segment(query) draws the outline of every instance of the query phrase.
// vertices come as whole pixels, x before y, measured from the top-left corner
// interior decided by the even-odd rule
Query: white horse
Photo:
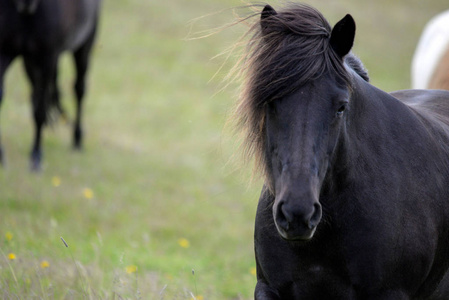
[[[436,69],[440,64],[441,59],[449,54],[445,55],[449,50],[449,10],[448,10],[437,15],[428,22],[424,29],[415,52],[412,62],[412,71],[411,75],[412,83],[412,88],[416,89],[439,88],[443,88],[431,84],[431,82],[436,73]],[[446,72],[449,78],[449,69]]]

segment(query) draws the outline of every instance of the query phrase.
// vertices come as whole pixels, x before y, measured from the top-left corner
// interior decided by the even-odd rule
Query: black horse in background
[[[255,225],[255,250],[257,269],[256,299],[321,299],[362,300],[449,299],[449,100],[449,91],[411,90],[387,93],[371,85],[362,64],[351,52],[355,35],[355,22],[349,14],[332,28],[318,11],[306,5],[291,4],[279,12],[267,5],[262,12],[260,21],[254,25],[246,54],[243,58],[244,85],[236,116],[246,138],[246,154],[255,158],[259,171],[265,175],[265,185],[260,196]]]
[[[12,61],[19,56],[23,57],[25,69],[32,87],[32,102],[35,127],[34,141],[31,152],[31,170],[39,170],[41,166],[42,151],[41,147],[42,129],[45,123],[49,121],[50,111],[58,111],[63,113],[59,100],[57,77],[58,59],[63,51],[69,51],[73,52],[77,75],[74,87],[77,99],[76,116],[74,127],[74,147],[80,149],[82,144],[82,128],[81,124],[82,110],[82,102],[85,91],[85,78],[89,63],[89,58],[94,41],[97,27],[101,0],[0,0],[0,106],[4,95],[3,85],[5,72]],[[4,163],[4,155],[0,140],[0,161]]]

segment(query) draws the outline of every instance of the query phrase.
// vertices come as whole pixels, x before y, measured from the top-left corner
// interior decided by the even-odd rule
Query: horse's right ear
[[[353,45],[354,40],[355,36],[356,27],[355,22],[351,15],[348,14],[341,20],[335,25],[331,33],[330,43],[335,52],[342,58],[349,53]]]
[[[269,23],[268,19],[273,16],[277,15],[277,13],[271,6],[267,4],[261,13],[261,19],[260,24],[261,22],[261,27],[263,35],[265,35],[269,33],[270,32],[269,27]]]

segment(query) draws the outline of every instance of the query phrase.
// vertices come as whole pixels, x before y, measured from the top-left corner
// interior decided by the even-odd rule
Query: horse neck
[[[368,82],[362,79],[359,75],[352,71],[352,76],[351,81],[352,85],[351,87],[353,91],[350,99],[351,105],[351,109],[349,119],[350,122],[354,122],[359,126],[364,127],[366,121],[372,121],[393,117],[397,112],[397,110],[401,111],[405,109],[406,105],[399,101],[388,93],[379,89]]]

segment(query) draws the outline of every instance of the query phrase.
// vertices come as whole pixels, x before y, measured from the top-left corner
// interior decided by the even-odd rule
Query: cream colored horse
[[[412,81],[412,88],[417,89],[445,89],[449,90],[449,9],[447,11],[440,13],[429,21],[424,29],[415,52],[412,63],[412,71],[411,75]]]

